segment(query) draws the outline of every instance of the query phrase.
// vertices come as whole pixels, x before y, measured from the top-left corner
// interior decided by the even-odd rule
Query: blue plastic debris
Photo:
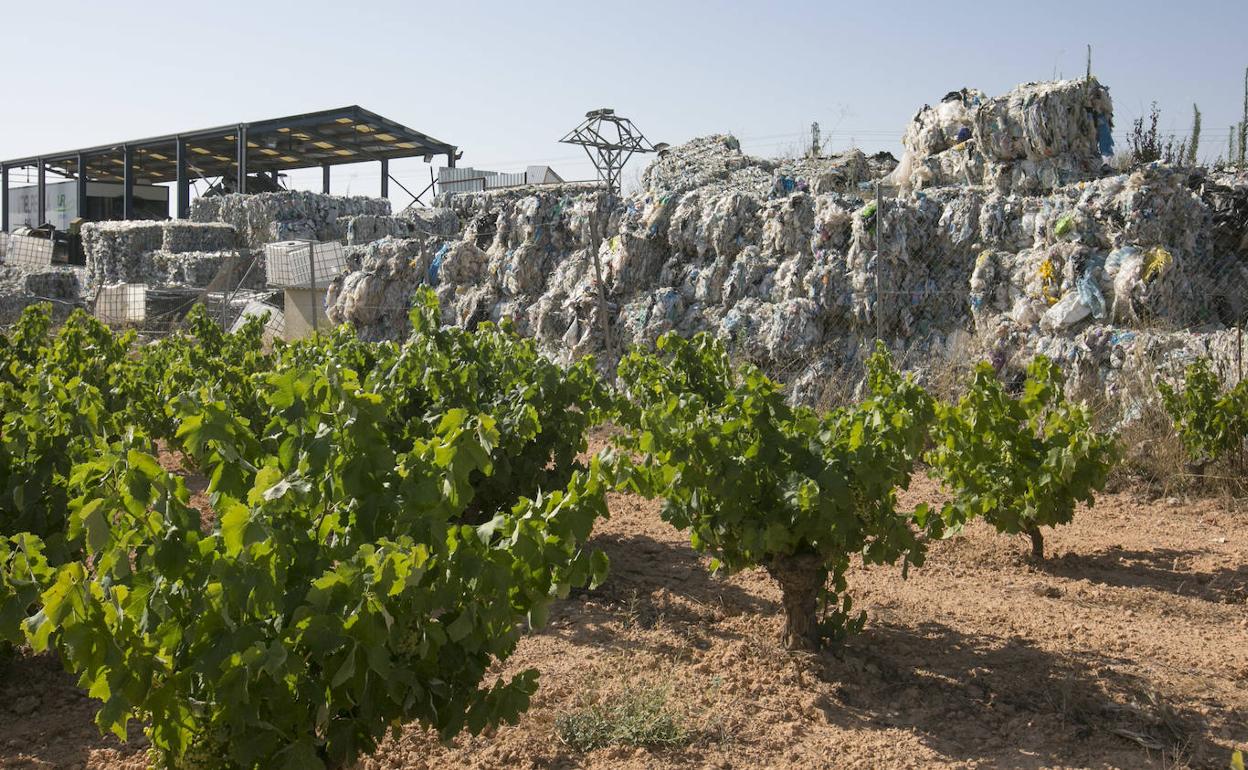
[[[1081,302],[1090,309],[1093,317],[1098,320],[1103,319],[1107,316],[1106,302],[1096,280],[1096,272],[1104,268],[1105,260],[1104,255],[1096,255],[1089,258],[1085,264],[1083,270],[1076,280],[1076,286]]]
[[[1111,157],[1114,153],[1114,141],[1108,119],[1105,115],[1101,114],[1096,116],[1096,121],[1098,140],[1098,146],[1100,155],[1104,157]]]
[[[443,245],[435,255],[428,270],[428,281],[430,285],[437,285],[439,278],[439,273],[445,257],[449,252],[451,248],[451,243],[444,243]]]

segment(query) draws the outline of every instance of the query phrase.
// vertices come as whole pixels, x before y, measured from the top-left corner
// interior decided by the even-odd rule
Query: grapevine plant
[[[69,482],[73,465],[90,457],[100,437],[115,437],[128,430],[120,371],[124,365],[130,336],[115,338],[110,330],[80,311],[73,313],[55,335],[50,333],[51,313],[45,304],[26,309],[11,334],[0,342],[0,537],[31,533],[45,540],[48,556],[59,563],[75,555],[77,546],[66,539],[66,508],[72,493]]]
[[[606,557],[583,547],[596,518],[606,515],[603,469],[598,460],[580,461],[585,429],[602,416],[603,391],[589,362],[563,374],[508,328],[486,324],[473,332],[440,329],[432,295],[420,294],[412,315],[415,328],[404,343],[362,343],[344,331],[264,351],[254,323],[237,335],[221,333],[204,314],[192,317],[186,331],[144,347],[88,324],[86,337],[116,353],[102,366],[79,360],[64,382],[38,366],[55,355],[46,324],[34,315],[0,346],[10,365],[0,383],[5,405],[4,484],[46,486],[60,496],[10,524],[40,532],[0,532],[0,634],[40,650],[55,649],[91,696],[101,701],[96,723],[124,738],[129,720],[143,720],[160,766],[209,768],[342,768],[373,749],[388,729],[415,719],[448,735],[516,719],[535,690],[535,671],[489,682],[488,668],[510,655],[523,629],[542,625],[551,600],[605,577]],[[153,438],[171,441],[208,477],[209,510],[192,508],[184,480],[160,467]],[[16,402],[36,386],[55,397],[55,418],[25,426],[37,452],[18,445]],[[72,450],[42,477],[34,476],[53,444]]]
[[[924,505],[911,513],[897,510],[897,489],[906,487],[933,416],[933,401],[912,380],[897,373],[882,348],[868,362],[870,397],[858,405],[824,414],[787,404],[779,386],[751,366],[734,369],[721,343],[704,333],[687,340],[669,333],[658,340],[655,354],[633,351],[620,363],[619,374],[629,393],[622,420],[631,429],[622,437],[621,482],[649,496],[664,496],[663,519],[689,533],[693,548],[712,555],[712,568],[734,571],[761,565],[781,586],[785,618],[782,642],[787,648],[814,649],[824,638],[862,627],[863,615],[853,615],[844,577],[854,554],[867,563],[922,564],[925,544],[915,526],[939,530],[941,523]]]
[[[400,442],[423,436],[428,426],[418,418],[424,414],[460,409],[494,415],[500,438],[490,454],[492,473],[476,473],[473,480],[476,493],[469,514],[486,520],[517,495],[531,496],[541,489],[561,488],[580,467],[576,456],[586,450],[586,430],[604,419],[607,392],[588,356],[564,369],[538,353],[535,340],[519,337],[508,320],[499,325],[484,322],[471,331],[455,327],[442,327],[436,294],[428,288],[417,291],[410,316],[413,331],[407,343],[376,363],[369,386],[385,398],[395,428],[390,434]]]
[[[944,518],[956,528],[980,515],[1000,532],[1029,535],[1033,559],[1044,557],[1044,540],[1041,527],[1070,523],[1078,502],[1092,503],[1095,492],[1101,490],[1117,456],[1113,438],[1095,431],[1086,408],[1063,397],[1063,377],[1057,365],[1040,355],[1029,364],[1021,396],[1015,399],[1006,390],[989,363],[978,365],[969,391],[958,403],[938,405],[933,450],[926,455],[933,472],[953,494],[953,500],[946,506]]]
[[[140,426],[155,438],[172,439],[177,427],[172,401],[177,397],[208,386],[227,396],[234,407],[247,419],[259,419],[252,378],[275,368],[280,352],[266,350],[262,342],[265,318],[250,316],[237,332],[226,333],[201,304],[196,304],[186,317],[181,331],[163,338],[139,350],[125,373],[128,415],[133,424]]]
[[[1199,358],[1186,368],[1183,389],[1179,392],[1167,382],[1159,381],[1158,386],[1164,407],[1193,464],[1201,468],[1242,447],[1248,435],[1248,380],[1241,381],[1232,388],[1224,390],[1221,380],[1213,371],[1207,358]]]
[[[133,332],[118,335],[79,309],[53,332],[49,305],[27,307],[9,335],[0,335],[0,537],[31,533],[43,538],[48,558],[56,563],[79,556],[81,543],[66,538],[68,501],[77,493],[70,483],[72,467],[94,456],[99,442],[113,442],[127,435],[134,440],[172,439],[177,424],[167,406],[174,397],[208,384],[232,395],[232,403],[246,413],[252,392],[251,377],[272,367],[272,358],[260,348],[261,323],[251,322],[237,334],[224,334],[198,305],[188,318],[187,330],[146,346],[136,346]]]

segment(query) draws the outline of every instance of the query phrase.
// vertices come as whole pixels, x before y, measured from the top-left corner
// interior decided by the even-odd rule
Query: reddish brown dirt
[[[200,512],[201,528],[206,532],[210,532],[216,520],[207,491],[208,479],[196,470],[192,461],[178,449],[171,449],[162,441],[158,441],[158,461],[165,471],[183,476],[184,481],[190,494],[189,505]]]
[[[976,524],[954,540],[934,544],[926,564],[903,580],[897,568],[855,568],[849,588],[869,619],[865,631],[838,648],[811,655],[779,650],[779,592],[762,571],[712,577],[682,536],[660,520],[658,502],[613,495],[610,521],[602,522],[592,542],[611,558],[611,576],[601,588],[558,603],[546,628],[524,639],[500,675],[535,667],[542,675],[532,708],[517,724],[444,746],[426,731],[412,725],[360,765],[362,770],[401,768],[565,768],[1226,767],[1232,747],[1248,748],[1248,541],[1244,514],[1219,501],[1151,502],[1116,492],[1047,537],[1049,560],[1036,566],[1023,557],[1028,544]],[[141,767],[144,755],[137,727],[129,746],[99,735],[91,721],[94,706],[50,658],[18,656],[0,684],[0,768]],[[640,685],[663,687],[689,738],[680,748],[652,749],[620,747],[577,752],[560,742],[555,721],[585,703],[586,692],[625,692]],[[910,503],[939,495],[925,479],[905,496]]]

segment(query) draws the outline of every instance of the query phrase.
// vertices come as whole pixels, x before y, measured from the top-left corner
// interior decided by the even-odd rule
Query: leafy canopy
[[[756,566],[775,566],[787,557],[812,555],[834,579],[830,599],[845,591],[844,574],[851,556],[859,553],[867,563],[922,563],[925,547],[913,525],[940,527],[924,505],[912,513],[898,512],[896,490],[907,486],[914,461],[921,452],[934,409],[930,397],[910,379],[897,373],[882,347],[868,362],[870,397],[855,406],[820,415],[810,409],[788,405],[779,386],[750,365],[734,370],[721,343],[704,333],[687,340],[670,333],[658,339],[656,354],[633,351],[621,363],[619,373],[631,399],[622,420],[632,429],[619,442],[626,451],[640,455],[640,463],[630,467],[625,482],[644,494],[666,498],[662,518],[690,534],[694,548],[714,555],[713,566],[734,570]],[[850,603],[846,597],[834,624],[843,622]]]
[[[1068,401],[1063,394],[1063,377],[1056,364],[1040,355],[1029,364],[1021,396],[1015,399],[1007,392],[988,362],[978,365],[970,389],[957,403],[938,405],[933,448],[926,456],[935,474],[955,495],[946,509],[946,518],[956,526],[981,515],[1000,532],[1020,533],[1071,522],[1077,502],[1092,502],[1095,491],[1101,490],[1117,455],[1113,438],[1095,431],[1086,408]]]
[[[1232,451],[1241,448],[1248,434],[1248,379],[1224,391],[1223,385],[1207,358],[1199,358],[1186,368],[1183,389],[1179,391],[1165,381],[1157,382],[1163,405],[1191,459],[1195,462],[1205,463],[1215,461]]]

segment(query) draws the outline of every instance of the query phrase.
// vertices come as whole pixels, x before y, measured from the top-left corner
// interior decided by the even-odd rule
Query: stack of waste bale
[[[936,107],[925,106],[912,121],[903,138],[904,154],[888,182],[909,189],[958,185],[984,185],[1002,192],[1034,193],[1047,191],[1094,176],[1113,152],[1112,128],[1113,110],[1108,90],[1094,78],[1023,84],[1003,96],[989,97],[979,90],[966,88],[947,94]]]
[[[198,198],[191,202],[191,219],[195,222],[220,222],[233,226],[239,235],[241,246],[258,251],[268,243],[291,240],[311,240],[320,242],[345,239],[344,220],[359,216],[389,216],[391,212],[389,200],[357,196],[353,197],[332,196],[304,191],[285,191],[250,195],[232,194]]]
[[[147,283],[157,281],[155,269],[149,256],[163,246],[163,230],[161,222],[145,221],[120,221],[116,222],[88,222],[81,227],[81,239],[86,261],[87,283],[91,286],[129,282]]]
[[[813,401],[861,376],[861,360],[878,334],[919,371],[935,372],[943,363],[990,356],[1008,368],[1038,352],[1050,353],[1076,374],[1071,383],[1097,383],[1110,393],[1138,374],[1148,355],[1160,359],[1165,377],[1200,350],[1226,351],[1224,330],[1241,318],[1248,289],[1247,172],[1198,172],[1152,163],[1121,174],[1102,166],[1112,114],[1107,90],[1094,80],[1028,84],[995,99],[971,88],[952,93],[937,107],[921,110],[907,130],[903,161],[851,152],[829,157],[773,160],[748,157],[730,135],[707,136],[666,150],[643,171],[641,188],[623,197],[583,184],[444,195],[425,217],[440,222],[414,237],[388,238],[347,250],[354,268],[330,290],[330,318],[351,322],[373,340],[404,333],[409,294],[421,283],[436,287],[447,323],[466,325],[509,317],[556,361],[605,352],[595,255],[599,262],[613,349],[650,344],[661,333],[710,331],[726,340],[733,352],[792,382],[795,397]],[[875,203],[876,183],[886,187],[881,206]]]
[[[204,287],[223,266],[240,259],[234,227],[219,223],[197,223],[182,221],[121,221],[85,223],[82,228],[82,240],[86,261],[86,281],[89,287],[130,283],[158,286]]]
[[[430,236],[450,237],[458,231],[460,222],[452,210],[443,208],[410,208],[393,216],[365,214],[339,218],[339,230],[345,234],[346,245],[361,245],[387,238],[406,238]]]
[[[363,246],[346,246],[347,263],[359,265],[359,269],[338,276],[329,287],[326,298],[326,315],[334,324],[351,323],[359,330],[362,338],[372,340],[402,338],[407,332],[407,313],[411,298],[417,287],[428,282],[431,265],[443,243],[433,238],[397,238],[387,237]]]

